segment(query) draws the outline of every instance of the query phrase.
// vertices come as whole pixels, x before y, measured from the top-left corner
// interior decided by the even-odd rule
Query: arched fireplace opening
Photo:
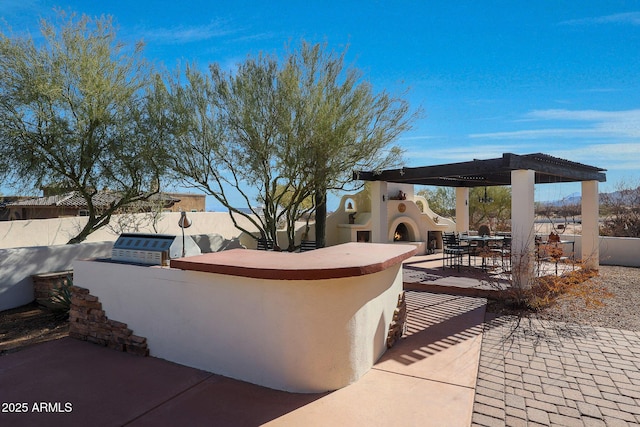
[[[404,223],[400,223],[396,228],[394,234],[394,241],[410,241],[410,238],[409,231],[407,227]]]

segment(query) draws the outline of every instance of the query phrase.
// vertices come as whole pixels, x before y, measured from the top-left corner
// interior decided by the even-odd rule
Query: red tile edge
[[[238,249],[171,260],[171,268],[261,279],[286,280],[317,280],[360,276],[380,272],[409,258],[416,253],[416,248],[411,245],[360,243],[348,243],[301,253],[294,253]]]

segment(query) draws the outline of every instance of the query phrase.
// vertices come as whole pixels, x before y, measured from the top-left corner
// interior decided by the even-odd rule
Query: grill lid
[[[122,233],[114,244],[112,251],[112,260],[116,261],[150,265],[168,265],[170,259],[182,257],[183,253],[182,246],[182,238],[174,235],[131,233]],[[201,254],[201,250],[190,236],[184,236],[185,256],[192,256]]]

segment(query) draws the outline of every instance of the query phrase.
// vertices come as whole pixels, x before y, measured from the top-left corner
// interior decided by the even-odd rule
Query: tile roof
[[[5,204],[9,206],[54,207],[87,208],[87,203],[77,190],[64,194],[51,196],[32,198],[12,202]],[[120,198],[120,194],[116,192],[102,191],[95,194],[92,198],[94,206],[98,208],[105,207],[117,202]],[[166,205],[170,206],[181,200],[161,193],[151,196],[149,200],[138,201],[135,205],[149,205],[159,201]]]

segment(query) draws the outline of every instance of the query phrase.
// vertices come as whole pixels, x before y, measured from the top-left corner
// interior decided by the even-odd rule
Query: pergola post
[[[535,180],[535,170],[512,170],[511,174],[512,196],[511,217],[512,236],[511,251],[512,273],[512,287],[519,289],[527,289],[531,286],[535,273],[535,241],[534,220],[535,210],[534,202]]]
[[[469,206],[468,202],[469,198],[469,188],[465,187],[456,187],[456,230],[458,233],[468,231],[469,229]]]
[[[582,181],[582,201],[581,206],[582,228],[582,241],[581,246],[583,268],[597,270],[599,267],[599,204],[598,181]]]
[[[372,231],[371,240],[372,243],[388,243],[388,228],[387,197],[387,181],[373,181],[370,186],[371,206]]]

